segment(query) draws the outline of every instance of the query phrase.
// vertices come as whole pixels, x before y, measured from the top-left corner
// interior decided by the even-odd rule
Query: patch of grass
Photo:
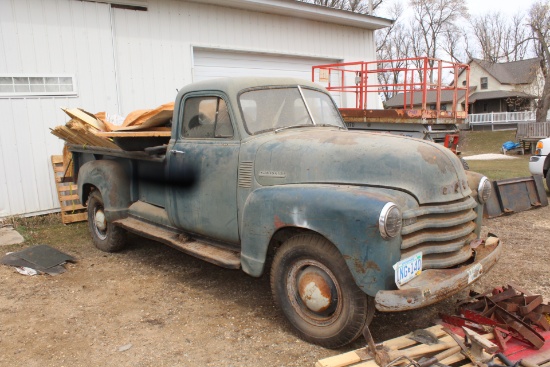
[[[516,130],[511,130],[509,131],[465,131],[461,132],[460,149],[463,153],[464,156],[481,154],[492,153],[501,153],[502,144],[508,141],[515,141]]]
[[[515,141],[515,130],[509,131],[467,131],[461,132],[461,144],[460,148],[463,157],[474,155],[491,153],[496,154],[502,154],[501,149],[503,143],[507,141]],[[519,177],[525,177],[531,175],[528,168],[529,155],[513,155],[518,159],[474,160],[467,160],[469,166],[471,170],[483,174],[492,180],[498,180]]]
[[[63,243],[68,243],[77,246],[88,242],[89,236],[87,233],[87,222],[76,223],[67,225],[63,224],[59,213],[28,217],[9,217],[2,220],[3,225],[10,225],[20,233],[25,239],[25,243],[20,245],[15,245],[9,250],[14,252],[18,248],[24,246],[40,244],[47,244],[56,247],[56,244]]]
[[[39,216],[23,217],[13,216],[4,219],[4,223],[12,225],[16,230],[22,227],[27,228],[36,228],[44,226],[61,223],[61,215],[58,213],[52,213],[54,214],[38,215]]]
[[[518,159],[508,160],[471,160],[467,161],[470,168],[470,170],[481,173],[492,180],[498,180],[519,177],[526,177],[531,175],[528,168],[529,156],[518,156]]]

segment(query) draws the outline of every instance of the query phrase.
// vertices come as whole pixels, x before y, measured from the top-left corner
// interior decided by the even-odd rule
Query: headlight
[[[383,208],[380,214],[379,221],[379,228],[381,235],[384,239],[389,239],[394,237],[400,233],[402,226],[402,215],[400,210],[397,205],[389,201]]]
[[[489,198],[492,191],[491,184],[488,178],[487,177],[483,177],[480,181],[478,188],[478,199],[481,204],[484,204]]]

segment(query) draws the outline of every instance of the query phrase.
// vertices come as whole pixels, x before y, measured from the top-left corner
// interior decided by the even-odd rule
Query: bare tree
[[[480,58],[484,60],[495,63],[500,62],[506,62],[522,60],[525,56],[529,48],[529,39],[528,28],[523,25],[523,17],[520,13],[515,15],[509,20],[499,12],[492,12],[472,18],[470,22],[475,41],[474,47],[479,48]],[[470,50],[471,55],[478,52]]]
[[[528,22],[533,34],[536,46],[535,48],[538,55],[541,59],[541,68],[545,79],[542,93],[536,107],[536,121],[541,122],[546,120],[548,112],[550,109],[550,2],[538,2],[533,4],[529,11]]]
[[[451,61],[459,63],[467,63],[469,59],[471,59],[470,55],[468,52],[468,41],[469,37],[464,31],[457,27],[453,25],[443,33],[443,40],[441,48],[451,59]]]
[[[357,13],[366,14],[371,14],[370,5],[370,0],[297,0],[300,1],[305,2],[328,7],[345,10]],[[372,13],[382,4],[383,0],[372,0]]]
[[[412,46],[415,58],[425,56],[436,59],[442,50],[441,45],[444,39],[449,37],[454,38],[453,34],[460,31],[457,22],[459,19],[467,17],[467,8],[462,0],[410,0],[414,16],[410,26],[411,32]],[[428,74],[431,83],[433,83],[433,69]],[[433,67],[433,61],[429,61],[430,70]]]
[[[409,32],[402,22],[396,22],[391,25],[393,26],[383,29],[376,30],[376,54],[379,61],[380,59],[379,69],[384,70],[378,73],[378,81],[383,85],[396,85],[403,81],[404,74],[400,70],[407,66],[403,59],[409,57],[411,52]],[[399,19],[403,11],[402,3],[393,3],[388,12],[389,16],[393,19]],[[396,93],[391,86],[380,91],[384,100],[388,100]]]

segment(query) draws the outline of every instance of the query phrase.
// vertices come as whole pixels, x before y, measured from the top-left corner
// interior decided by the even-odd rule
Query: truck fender
[[[400,258],[400,235],[388,241],[381,237],[378,227],[379,214],[386,203],[393,200],[387,195],[369,192],[368,188],[347,186],[293,185],[262,187],[252,192],[247,199],[244,206],[241,224],[241,264],[244,271],[253,276],[260,276],[263,272],[270,241],[277,231],[286,228],[300,228],[315,232],[325,237],[336,246],[344,258],[357,284],[365,293],[374,296],[379,289],[392,289],[394,285],[394,273],[392,267]]]
[[[107,221],[111,221],[122,218],[127,217],[128,209],[131,203],[130,196],[130,181],[129,176],[122,164],[113,160],[98,160],[85,163],[80,169],[78,175],[78,193],[81,203],[86,203],[89,194],[92,188],[98,189],[103,198],[104,210]]]
[[[545,178],[548,174],[549,169],[550,171],[550,154],[548,155],[547,155],[544,163],[543,170],[543,175]]]

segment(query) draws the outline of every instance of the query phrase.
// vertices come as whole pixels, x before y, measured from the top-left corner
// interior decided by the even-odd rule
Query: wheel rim
[[[309,323],[316,326],[326,326],[335,322],[341,314],[342,308],[342,291],[334,275],[328,268],[318,261],[308,259],[301,260],[293,264],[288,274],[287,285],[287,296],[297,314],[303,319]]]
[[[94,209],[93,224],[94,230],[96,234],[99,239],[104,240],[107,238],[107,223],[105,217],[104,210],[103,212],[103,207],[98,206]]]

